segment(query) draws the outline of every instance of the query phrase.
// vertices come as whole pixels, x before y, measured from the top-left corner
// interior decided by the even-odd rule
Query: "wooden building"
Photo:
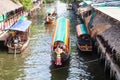
[[[4,43],[6,39],[6,37],[8,37],[6,32],[8,32],[4,30],[8,28],[10,27],[17,21],[20,16],[24,14],[25,15],[23,11],[23,5],[21,3],[17,2],[16,3],[10,0],[1,0],[0,3],[0,43]]]

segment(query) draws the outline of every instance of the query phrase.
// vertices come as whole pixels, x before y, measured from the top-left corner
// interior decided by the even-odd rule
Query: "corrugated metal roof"
[[[6,13],[14,10],[19,8],[23,6],[22,4],[18,2],[16,3],[12,2],[14,1],[8,0],[0,0],[0,15],[2,15]]]
[[[20,20],[13,25],[13,26],[8,29],[9,30],[22,31],[24,32],[30,25],[32,22],[28,20]]]
[[[93,3],[98,3],[109,2],[118,1],[120,0],[92,0]]]
[[[120,26],[116,25],[112,25],[112,27],[111,27],[105,31],[101,34],[106,41],[108,41],[108,43],[111,47],[117,51],[117,53],[119,53],[120,55],[120,34],[119,36],[120,32]]]
[[[98,8],[94,8],[109,16],[119,21],[120,21],[120,8],[118,7],[96,7]]]

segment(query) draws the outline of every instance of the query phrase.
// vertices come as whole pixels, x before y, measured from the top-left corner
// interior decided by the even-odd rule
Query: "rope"
[[[96,59],[85,62],[84,63],[84,64],[89,63],[95,62],[99,60],[99,58]]]
[[[91,63],[95,62],[99,60],[99,58],[96,59],[84,62],[83,64]],[[66,67],[61,67],[56,69],[52,69],[51,72],[54,71],[56,71],[62,69],[70,67],[68,66],[64,66]]]

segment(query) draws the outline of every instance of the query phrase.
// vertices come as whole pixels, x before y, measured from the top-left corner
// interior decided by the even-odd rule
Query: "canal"
[[[79,53],[76,48],[76,40],[77,42],[75,27],[77,25],[76,16],[75,16],[73,11],[70,11],[66,10],[66,4],[58,1],[54,5],[57,9],[57,17],[65,17],[69,19],[70,19],[71,27],[70,26],[71,44],[71,56],[69,61],[64,65],[60,67],[55,67],[53,63],[52,65],[50,53],[51,55],[51,50],[50,46],[52,41],[52,35],[54,27],[54,24],[50,25],[44,25],[45,11],[46,13],[47,7],[52,6],[50,5],[48,6],[43,8],[42,10],[37,10],[33,13],[32,14],[32,21],[33,23],[31,27],[31,38],[29,46],[22,54],[18,54],[15,59],[13,54],[7,54],[7,51],[1,50],[0,53],[0,80],[106,80],[105,78],[103,66],[96,60],[97,58],[96,53],[88,54]]]

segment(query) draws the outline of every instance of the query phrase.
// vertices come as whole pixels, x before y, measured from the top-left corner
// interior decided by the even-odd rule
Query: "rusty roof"
[[[114,25],[108,29],[101,34],[105,40],[108,40],[108,44],[120,54],[120,26],[116,25]]]
[[[14,10],[19,8],[23,6],[22,4],[18,2],[16,3],[10,0],[0,0],[0,15],[2,15],[6,13]]]
[[[120,21],[120,8],[118,7],[96,7],[94,8],[101,12],[119,21]]]

